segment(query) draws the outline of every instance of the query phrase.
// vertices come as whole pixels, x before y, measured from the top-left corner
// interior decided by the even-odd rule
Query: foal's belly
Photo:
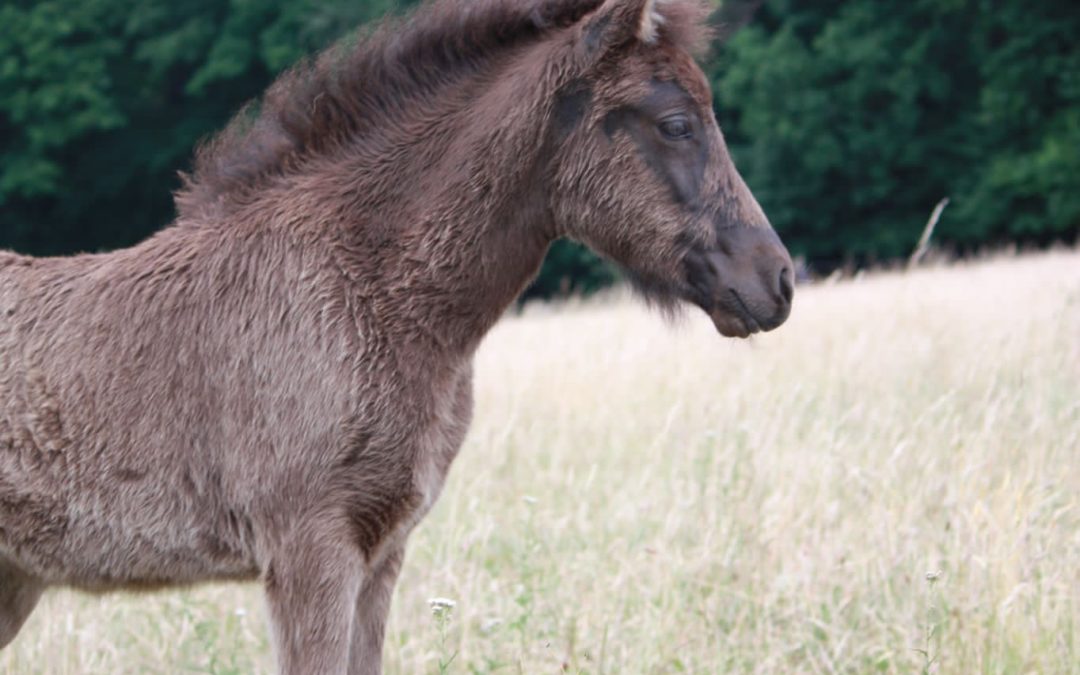
[[[129,588],[140,589],[222,580],[244,580],[257,578],[259,570],[253,555],[243,551],[214,546],[185,537],[158,536],[158,532],[147,532],[136,529],[124,531],[103,527],[98,523],[72,522],[73,529],[61,536],[50,539],[41,537],[29,542],[16,542],[8,556],[49,584],[69,586],[95,591]]]
[[[214,510],[170,500],[166,486],[151,485],[131,495],[115,489],[66,490],[51,481],[14,481],[0,470],[0,558],[9,559],[46,584],[72,586],[92,591],[126,588],[144,588],[218,580],[253,579],[260,573],[251,544],[250,527],[234,516],[214,517]]]
[[[106,590],[122,588],[140,589],[214,581],[255,579],[259,570],[253,555],[247,551],[224,545],[214,536],[195,530],[190,535],[133,529],[126,531],[104,531],[89,528],[68,540],[64,548],[67,555],[66,574],[57,582],[90,590]]]

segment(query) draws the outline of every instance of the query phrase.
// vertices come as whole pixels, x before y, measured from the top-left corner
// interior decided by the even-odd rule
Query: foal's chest
[[[351,469],[353,495],[349,514],[359,545],[370,558],[377,552],[401,544],[407,535],[431,508],[441,493],[449,469],[461,446],[471,419],[473,405],[471,367],[467,365],[441,386],[432,387],[429,405],[423,407],[423,414],[409,417],[407,423],[398,418],[392,423],[407,426],[384,435],[397,440],[389,443],[376,443],[363,451],[364,461]]]
[[[449,386],[436,393],[434,413],[426,426],[416,436],[416,451],[413,467],[413,484],[420,501],[416,520],[426,514],[440,494],[452,461],[456,458],[471,421],[473,403],[471,366],[468,366],[454,379]]]

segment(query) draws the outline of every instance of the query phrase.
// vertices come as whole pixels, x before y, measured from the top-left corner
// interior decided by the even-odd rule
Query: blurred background
[[[788,246],[816,274],[904,259],[912,251],[934,205],[947,196],[951,201],[935,232],[935,243],[958,255],[1009,244],[1036,246],[1076,241],[1080,220],[1080,5],[1064,0],[770,0],[749,25],[704,64],[714,87],[717,114],[740,170]],[[244,102],[259,95],[279,71],[383,14],[407,10],[412,0],[177,0],[169,3],[128,0],[5,0],[0,6],[0,247],[38,255],[103,250],[129,245],[171,222],[178,171],[188,168],[193,146],[222,127]],[[552,251],[529,297],[593,291],[617,280],[617,272],[577,245],[561,241]]]

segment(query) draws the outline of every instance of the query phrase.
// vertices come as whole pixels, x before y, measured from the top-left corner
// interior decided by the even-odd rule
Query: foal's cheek
[[[701,175],[682,158],[677,157],[670,161],[668,170],[672,190],[677,202],[685,206],[692,206],[700,202],[701,182]]]

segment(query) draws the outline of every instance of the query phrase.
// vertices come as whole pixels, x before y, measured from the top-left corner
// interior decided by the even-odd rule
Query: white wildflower
[[[456,605],[456,601],[446,598],[436,597],[428,600],[428,602],[433,614],[437,616],[441,616],[450,612]]]

